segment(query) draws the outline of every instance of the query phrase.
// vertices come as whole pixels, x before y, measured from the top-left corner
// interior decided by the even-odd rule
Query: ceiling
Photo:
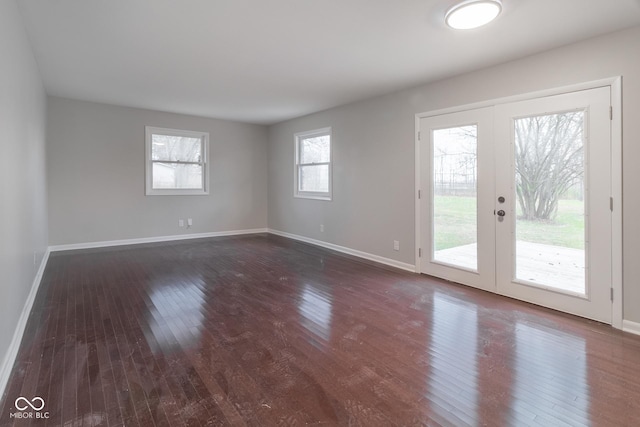
[[[640,24],[640,0],[503,0],[503,13],[495,22],[483,28],[459,32],[449,29],[443,22],[444,13],[455,1],[447,0],[55,0],[18,0],[48,94],[62,97],[254,123],[269,124],[347,103],[410,87],[525,56],[554,47]]]

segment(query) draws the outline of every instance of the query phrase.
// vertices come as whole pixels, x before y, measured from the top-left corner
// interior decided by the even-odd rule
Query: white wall
[[[248,229],[265,228],[267,214],[266,127],[227,121],[49,97],[48,102],[47,158],[48,170],[50,245],[57,245]],[[147,125],[160,127],[210,132],[210,194],[205,196],[145,196],[145,129]],[[191,229],[178,227],[178,219],[192,218],[194,224]]]
[[[637,123],[640,115],[640,26],[497,66],[448,79],[421,87],[336,108],[272,126],[269,131],[269,228],[318,239],[414,265],[414,118],[417,113],[621,75],[623,79],[623,167],[624,265],[624,316],[626,320],[640,321],[640,244],[640,194],[636,187],[640,179],[640,128]],[[333,202],[293,199],[294,133],[329,126],[333,127],[334,181]],[[400,240],[400,252],[393,251],[393,240]],[[320,233],[319,226],[322,222],[326,232]]]
[[[12,1],[0,1],[0,326],[0,368],[7,369],[9,363],[8,350],[40,263],[47,246],[47,218],[45,158],[46,97],[36,63],[27,38],[16,2]]]

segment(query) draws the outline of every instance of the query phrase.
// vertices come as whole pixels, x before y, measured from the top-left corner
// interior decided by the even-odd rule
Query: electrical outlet
[[[179,227],[184,227],[184,221],[183,219],[179,219],[178,223]]]
[[[187,226],[190,227],[193,225],[193,221],[192,218],[188,218],[187,221]]]
[[[393,242],[393,246],[394,250],[399,251],[399,246],[400,248],[399,242],[398,240],[394,240]]]
[[[322,224],[320,224],[320,232],[324,232],[324,225]]]

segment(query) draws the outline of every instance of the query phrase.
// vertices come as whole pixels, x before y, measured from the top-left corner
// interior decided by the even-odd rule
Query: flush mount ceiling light
[[[454,29],[473,29],[484,25],[494,20],[500,13],[502,9],[502,4],[500,0],[464,0],[448,10],[445,16],[445,21],[447,25]]]

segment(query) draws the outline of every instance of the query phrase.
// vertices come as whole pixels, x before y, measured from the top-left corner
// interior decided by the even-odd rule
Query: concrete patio
[[[585,254],[584,250],[520,241],[516,242],[516,262],[517,268],[516,279],[555,288],[573,293],[585,294]],[[476,269],[477,244],[471,244],[438,251],[435,254],[435,260],[441,262],[465,268]]]

